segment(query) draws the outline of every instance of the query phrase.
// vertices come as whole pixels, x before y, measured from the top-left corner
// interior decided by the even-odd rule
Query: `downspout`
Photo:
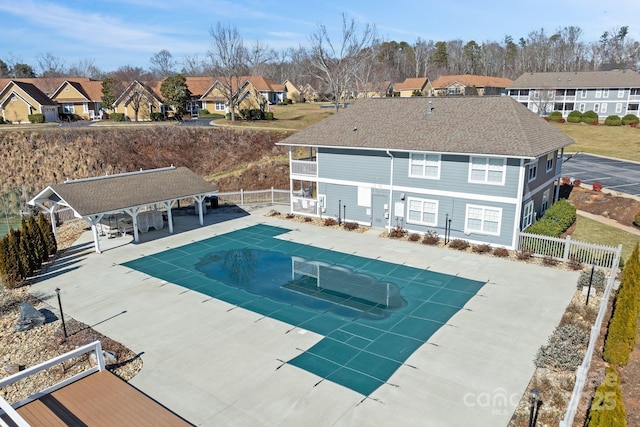
[[[557,179],[557,184],[555,190],[554,200],[553,201],[554,203],[559,200],[559,195],[561,183],[561,179],[562,165],[564,157],[564,147],[562,147],[560,152],[560,156],[556,155],[555,176],[556,181]]]
[[[391,231],[392,209],[391,209],[393,198],[393,187],[394,165],[394,157],[390,151],[391,150],[386,150],[386,154],[390,157],[391,161],[390,173],[389,190],[389,202],[387,212],[388,218],[387,231],[389,232]]]

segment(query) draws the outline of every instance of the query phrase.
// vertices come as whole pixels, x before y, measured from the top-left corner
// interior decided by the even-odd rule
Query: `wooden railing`
[[[0,415],[7,414],[11,421],[16,425],[23,427],[28,427],[29,425],[16,411],[16,409],[31,402],[49,394],[65,386],[81,379],[87,376],[105,369],[105,364],[100,341],[96,341],[66,353],[2,379],[0,379],[0,389],[42,371],[71,359],[87,353],[93,353],[96,355],[97,365],[70,377],[56,384],[13,404],[10,404],[0,396]],[[9,426],[0,418],[0,426],[7,427]]]

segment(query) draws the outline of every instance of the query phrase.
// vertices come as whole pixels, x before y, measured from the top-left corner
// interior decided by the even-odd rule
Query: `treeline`
[[[591,71],[623,67],[636,70],[640,68],[640,43],[629,36],[629,26],[606,30],[597,41],[584,41],[582,28],[568,25],[551,31],[541,28],[518,38],[508,34],[501,40],[443,40],[387,41],[372,33],[372,43],[360,46],[359,53],[368,58],[359,71],[360,80],[369,82],[384,81],[400,82],[409,77],[429,77],[432,81],[442,75],[469,74],[516,78],[524,73],[536,72]],[[109,77],[118,82],[159,80],[178,73],[190,76],[212,76],[216,72],[212,52],[178,58],[165,49],[150,56],[148,69],[125,64],[113,71],[100,70],[90,59],[67,65],[64,59],[49,53],[38,55],[37,64],[20,63],[10,57],[0,59],[0,77],[86,77],[101,79]],[[299,46],[277,51],[256,40],[246,51],[250,52],[235,66],[240,72],[268,77],[279,83],[288,79],[300,84],[308,83],[322,91],[332,92],[318,75],[309,71],[309,61],[313,60],[310,54],[314,47],[306,48]],[[339,53],[327,59],[340,63],[343,59]]]
[[[12,229],[0,240],[0,278],[5,287],[12,288],[20,286],[28,278],[33,276],[49,258],[57,252],[57,242],[50,223],[41,212],[37,218],[32,214],[26,219],[22,219],[20,230]]]

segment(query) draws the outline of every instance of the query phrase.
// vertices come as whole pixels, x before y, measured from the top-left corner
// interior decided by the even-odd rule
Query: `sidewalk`
[[[587,218],[619,229],[632,234],[640,236],[640,229],[632,226],[626,226],[617,222],[616,220],[610,218],[606,218],[600,215],[595,215],[585,211],[577,210],[576,213]]]

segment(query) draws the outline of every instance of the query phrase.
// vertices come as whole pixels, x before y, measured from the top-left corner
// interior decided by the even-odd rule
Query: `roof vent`
[[[430,99],[429,101],[429,105],[428,109],[427,114],[432,114],[433,108],[434,110],[433,103]]]

